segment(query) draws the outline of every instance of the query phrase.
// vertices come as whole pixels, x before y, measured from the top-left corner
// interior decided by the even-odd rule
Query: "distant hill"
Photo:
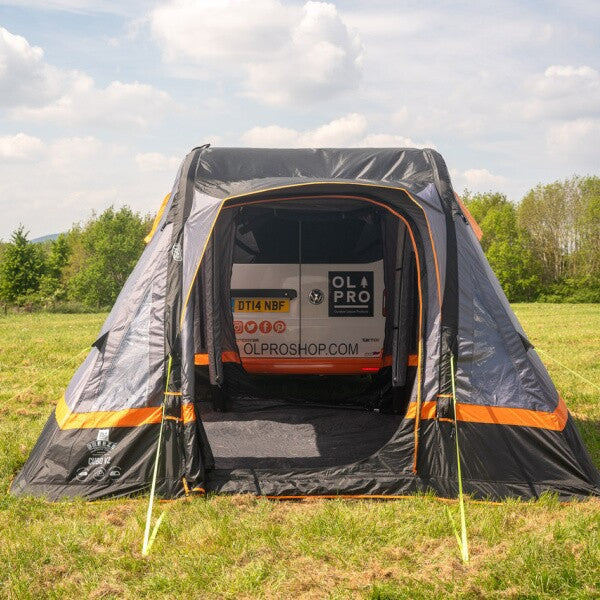
[[[36,238],[32,239],[31,242],[36,243],[42,243],[44,242],[56,240],[60,234],[61,233],[52,233],[54,234],[50,234]]]

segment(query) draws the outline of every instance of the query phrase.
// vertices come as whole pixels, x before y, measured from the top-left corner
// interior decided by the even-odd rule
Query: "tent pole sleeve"
[[[207,350],[209,357],[209,375],[211,385],[221,386],[223,382],[222,363],[221,356],[222,352],[221,341],[221,304],[219,300],[219,289],[220,281],[219,264],[215,247],[214,231],[208,243],[204,257],[205,265],[205,290],[204,295],[206,311],[206,336]]]
[[[406,379],[409,345],[410,309],[409,297],[410,285],[410,260],[411,252],[406,227],[399,223],[399,232],[397,244],[397,251],[395,265],[395,278],[393,326],[392,371],[392,387],[404,387]]]
[[[441,340],[439,370],[439,394],[447,394],[451,393],[451,375],[449,367],[449,356],[457,356],[459,311],[458,306],[459,299],[458,278],[458,256],[455,217],[462,214],[457,202],[455,194],[450,185],[450,177],[445,162],[437,152],[427,149],[423,151],[429,159],[435,186],[441,201],[441,205],[444,212],[446,225],[446,250],[445,283],[443,294],[443,303],[441,307]]]

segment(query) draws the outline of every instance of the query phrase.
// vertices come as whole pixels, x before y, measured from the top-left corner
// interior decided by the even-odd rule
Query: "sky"
[[[171,186],[184,154],[198,145],[281,147],[434,147],[446,159],[456,191],[500,191],[516,202],[533,186],[576,175],[600,174],[600,1],[552,0],[437,1],[353,0],[332,2],[267,0],[18,0],[0,3],[0,237],[5,241],[21,223],[32,237],[63,231],[108,207],[126,205],[144,214],[154,213]]]

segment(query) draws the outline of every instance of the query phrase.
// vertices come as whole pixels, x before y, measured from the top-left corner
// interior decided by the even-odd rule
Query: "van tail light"
[[[385,289],[383,290],[382,303],[382,314],[385,318],[387,315],[387,310],[386,303],[387,305],[386,298],[387,294]]]
[[[379,371],[379,367],[362,367],[361,371],[366,372],[375,372]]]

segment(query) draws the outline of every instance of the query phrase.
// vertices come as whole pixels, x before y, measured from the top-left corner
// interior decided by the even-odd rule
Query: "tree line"
[[[75,224],[67,233],[61,234],[55,240],[42,243],[31,243],[23,226],[14,231],[9,242],[0,247],[0,300],[7,304],[24,307],[76,311],[105,309],[111,306],[136,263],[145,245],[144,238],[150,230],[152,219],[149,215],[143,216],[127,207],[116,210],[112,206],[99,215],[93,215],[85,224]]]
[[[488,260],[510,301],[600,302],[600,177],[576,177],[535,187],[518,203],[511,203],[504,194],[493,192],[475,194],[465,190],[461,198],[483,231],[481,243]],[[76,224],[66,233],[51,242],[32,243],[22,225],[13,233],[9,242],[0,245],[0,301],[8,305],[55,310],[96,310],[110,308],[145,246],[144,239],[151,227],[152,217],[134,212],[127,206],[117,210],[111,207],[98,215],[93,215],[85,224]]]
[[[517,204],[511,202],[501,193],[472,194],[466,191],[462,199],[483,231],[481,243],[487,258],[510,301],[589,302],[600,302],[600,177],[576,177],[535,187]]]

